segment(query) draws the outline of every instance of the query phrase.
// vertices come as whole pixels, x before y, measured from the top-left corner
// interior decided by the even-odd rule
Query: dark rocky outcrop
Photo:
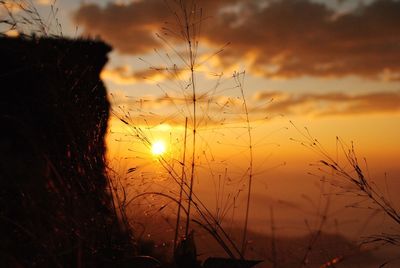
[[[0,43],[0,138],[0,223],[1,229],[0,262],[10,266],[103,266],[118,259],[129,249],[128,238],[119,226],[118,221],[112,208],[112,203],[105,174],[104,154],[105,150],[104,140],[109,112],[109,104],[104,86],[99,77],[100,72],[107,61],[107,53],[112,49],[102,42],[85,40],[1,38]]]

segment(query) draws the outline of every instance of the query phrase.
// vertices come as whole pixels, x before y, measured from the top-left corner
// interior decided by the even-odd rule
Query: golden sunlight
[[[156,141],[152,144],[151,149],[152,154],[156,156],[159,156],[165,153],[166,149],[165,141],[159,140],[157,141]]]

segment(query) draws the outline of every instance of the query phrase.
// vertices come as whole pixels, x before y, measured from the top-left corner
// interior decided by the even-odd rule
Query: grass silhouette
[[[352,195],[356,203],[352,206],[360,209],[365,208],[371,210],[375,210],[383,213],[396,225],[400,225],[400,213],[396,208],[381,191],[371,177],[369,177],[360,164],[353,143],[349,146],[340,138],[336,136],[337,155],[335,159],[315,137],[314,138],[306,127],[304,132],[291,122],[292,125],[296,128],[303,138],[302,140],[296,140],[297,142],[311,150],[321,157],[317,166],[318,171],[323,174],[322,179],[339,190],[341,194],[347,194]],[[400,245],[399,234],[395,233],[385,233],[370,236],[364,239],[362,243],[366,244],[374,242],[380,242],[385,244]],[[323,175],[329,175],[340,180],[338,181],[330,180]],[[368,169],[367,160],[364,158],[365,167]],[[344,160],[339,159],[339,152],[343,156]],[[358,207],[357,204],[364,204]]]
[[[248,148],[250,159],[249,167],[246,172],[248,181],[244,184],[248,185],[247,200],[242,241],[241,247],[233,240],[222,225],[222,219],[230,209],[235,209],[234,204],[222,204],[223,211],[220,217],[214,215],[194,189],[194,182],[199,179],[196,174],[199,167],[198,160],[198,139],[202,137],[198,134],[200,123],[206,130],[210,116],[207,112],[214,98],[213,94],[217,89],[222,76],[218,76],[217,84],[208,92],[198,92],[196,78],[198,71],[205,61],[198,63],[197,58],[198,40],[203,19],[202,10],[193,3],[188,3],[184,1],[169,2],[169,8],[176,19],[175,24],[179,26],[175,29],[163,28],[164,32],[185,41],[186,46],[184,54],[173,47],[173,41],[166,38],[164,33],[156,36],[175,54],[176,58],[180,60],[183,67],[178,67],[178,64],[171,62],[171,67],[158,67],[150,66],[151,69],[169,73],[169,77],[175,77],[182,81],[180,75],[182,71],[188,73],[188,80],[176,84],[181,88],[182,96],[177,98],[185,99],[182,118],[184,122],[184,138],[173,147],[181,147],[182,160],[172,160],[180,163],[178,169],[167,159],[162,155],[158,156],[157,160],[179,189],[176,193],[166,193],[154,191],[140,193],[129,200],[126,206],[141,197],[149,195],[158,195],[177,203],[178,209],[176,220],[174,246],[175,251],[186,241],[191,231],[190,222],[196,223],[208,232],[219,244],[231,259],[244,259],[247,242],[247,233],[251,194],[251,184],[253,176],[253,153],[251,137],[252,129],[244,91],[244,73],[233,73],[234,84],[233,88],[238,89],[242,100],[243,108],[247,123],[244,127],[248,134],[249,144]],[[151,148],[153,142],[151,138],[152,134],[148,133],[132,120],[132,116],[126,107],[117,107],[114,111],[114,115],[128,128],[132,136],[139,140],[147,149]],[[183,235],[179,240],[179,225],[182,209],[185,214],[185,221],[183,229]],[[235,201],[242,190],[230,194],[231,200]],[[198,214],[200,218],[193,218],[192,208]],[[188,132],[191,132],[191,142],[188,144]],[[222,52],[223,48],[212,54],[216,55]],[[167,52],[164,58],[172,58]],[[203,110],[199,115],[199,108]],[[190,95],[186,91],[190,89]],[[213,168],[209,168],[210,174]],[[201,107],[202,102],[206,104]]]

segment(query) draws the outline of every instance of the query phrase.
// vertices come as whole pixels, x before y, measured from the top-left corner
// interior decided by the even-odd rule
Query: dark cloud
[[[128,54],[136,54],[145,53],[161,46],[161,42],[156,37],[155,33],[160,32],[163,26],[175,30],[176,18],[173,11],[180,9],[174,1],[152,0],[146,0],[144,1],[135,1],[124,5],[111,2],[104,8],[95,4],[83,4],[74,14],[74,19],[79,25],[83,27],[86,34],[101,36],[119,51]],[[215,1],[211,0],[204,0],[200,3],[206,10],[215,11],[211,15],[217,10],[225,4],[228,0]],[[233,3],[236,1],[229,1]]]
[[[362,6],[345,14],[338,14],[324,5],[306,0],[240,1],[208,1],[198,1],[204,8],[204,13],[213,17],[203,23],[203,40],[211,44],[222,45],[229,41],[231,46],[226,53],[219,55],[221,64],[227,66],[251,54],[251,70],[267,77],[296,77],[306,75],[323,77],[353,75],[377,79],[400,80],[400,2],[395,0],[386,0],[374,1],[371,5]],[[103,8],[94,4],[81,6],[75,14],[75,20],[89,33],[101,36],[121,52],[133,54],[145,53],[160,46],[154,35],[167,21],[175,22],[173,15],[161,0],[148,0],[144,1],[135,1],[127,5],[109,4]]]
[[[162,6],[162,1],[151,0],[145,1],[136,1],[128,5],[119,5],[114,3],[110,3],[104,8],[94,4],[82,5],[78,11],[74,15],[74,19],[79,25],[83,26],[86,33],[93,35],[99,35],[121,52],[126,53],[135,54],[147,52],[158,45],[153,32],[159,29],[162,22],[170,19],[170,15]]]
[[[212,31],[208,37],[211,41],[221,43],[229,39],[232,43],[232,53],[238,52],[251,51],[256,54],[254,68],[266,76],[295,77],[303,75],[322,76],[342,76],[352,74],[366,77],[377,78],[387,72],[386,79],[393,79],[400,70],[400,15],[400,2],[387,0],[378,1],[368,6],[355,10],[349,14],[338,15],[324,5],[302,0],[273,1],[267,8],[260,10],[255,9],[249,17],[237,27],[228,27],[223,31]],[[242,20],[239,13],[234,21]],[[221,28],[224,24],[220,23],[215,29]]]
[[[310,93],[297,96],[281,94],[275,91],[274,95],[277,96],[273,102],[268,106],[267,111],[272,113],[293,114],[312,114],[317,116],[338,115],[370,114],[373,113],[396,113],[400,112],[400,91],[395,92],[376,92],[365,94],[352,95],[338,92],[322,94]],[[269,94],[266,94],[265,100],[269,100]],[[262,98],[258,98],[258,100],[262,100]]]

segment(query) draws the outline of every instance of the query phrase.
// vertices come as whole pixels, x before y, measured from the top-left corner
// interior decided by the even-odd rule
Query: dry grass
[[[29,38],[32,36],[38,36],[62,38],[63,36],[62,26],[58,18],[59,11],[57,7],[57,0],[54,0],[50,7],[47,15],[41,14],[32,0],[0,0],[0,36],[13,34]]]
[[[195,5],[195,1],[189,3],[185,1],[172,1],[167,3],[176,20],[173,24],[176,28],[163,28],[163,34],[156,35],[171,53],[161,53],[157,51],[161,58],[167,59],[169,66],[156,68],[150,64],[151,69],[169,73],[169,77],[175,78],[172,84],[178,89],[173,89],[169,86],[158,85],[168,98],[174,90],[179,93],[170,99],[184,99],[183,108],[176,102],[177,112],[182,121],[177,123],[184,126],[184,134],[172,140],[178,140],[173,145],[181,156],[177,158],[170,158],[164,155],[158,156],[157,160],[173,183],[166,192],[150,190],[137,194],[123,204],[124,210],[142,197],[158,195],[171,201],[177,205],[176,222],[174,229],[174,249],[178,247],[180,243],[186,239],[191,231],[190,222],[195,223],[210,234],[225,251],[230,258],[237,259],[243,259],[246,253],[248,223],[252,191],[252,181],[254,176],[252,130],[251,121],[244,91],[244,73],[237,72],[233,74],[233,86],[222,89],[218,88],[225,82],[219,74],[216,83],[207,91],[197,89],[197,78],[204,61],[198,62],[198,51],[201,26],[204,22],[202,10]],[[228,129],[225,116],[227,103],[221,106],[215,99],[215,93],[228,90],[238,90],[241,106],[240,116],[244,115],[245,121],[243,128],[247,133],[247,149],[249,156],[249,165],[246,171],[240,175],[236,192],[226,192],[225,186],[228,180],[226,167],[221,173],[214,171],[213,162],[207,155],[214,157],[211,149],[214,145],[200,134],[206,131],[215,131],[215,121],[220,121],[221,129]],[[129,135],[141,143],[148,151],[154,142],[151,131],[154,126],[145,122],[146,127],[142,128],[133,114],[134,109],[123,106],[116,106],[113,113],[124,125]],[[225,229],[223,222],[229,213],[234,213],[239,195],[244,192],[246,186],[246,201],[242,241],[240,248]],[[195,190],[195,183],[201,179],[198,177],[199,171],[208,170],[210,178],[213,178],[216,191],[216,213],[212,212]],[[173,37],[169,39],[165,36],[177,37],[185,43],[185,49],[180,50],[173,46]],[[220,114],[210,113],[213,104],[222,112]],[[180,233],[182,217],[182,210],[185,214],[182,234]],[[206,158],[206,165],[202,166],[197,159]],[[224,47],[211,55],[222,54]],[[180,64],[175,63],[170,59],[174,57],[179,60]],[[201,148],[201,144],[206,144],[207,152]],[[188,75],[187,80],[182,75],[185,71]],[[167,118],[162,123],[170,123]],[[122,190],[123,194],[128,190]]]
[[[400,213],[379,188],[373,180],[364,169],[368,169],[367,159],[363,159],[364,168],[359,162],[353,142],[349,147],[341,138],[336,137],[337,154],[335,158],[331,156],[318,140],[310,134],[307,128],[303,131],[299,129],[292,123],[292,124],[302,136],[303,140],[295,140],[321,157],[316,169],[322,173],[322,180],[326,180],[330,184],[339,190],[339,194],[352,195],[355,203],[350,206],[362,209],[365,208],[374,211],[378,211],[384,214],[396,225],[400,225]],[[400,245],[399,234],[391,234],[385,233],[380,235],[373,235],[365,239],[362,243],[381,242],[396,245]],[[326,176],[335,178],[340,180],[329,180]],[[344,159],[339,158],[340,153]]]

